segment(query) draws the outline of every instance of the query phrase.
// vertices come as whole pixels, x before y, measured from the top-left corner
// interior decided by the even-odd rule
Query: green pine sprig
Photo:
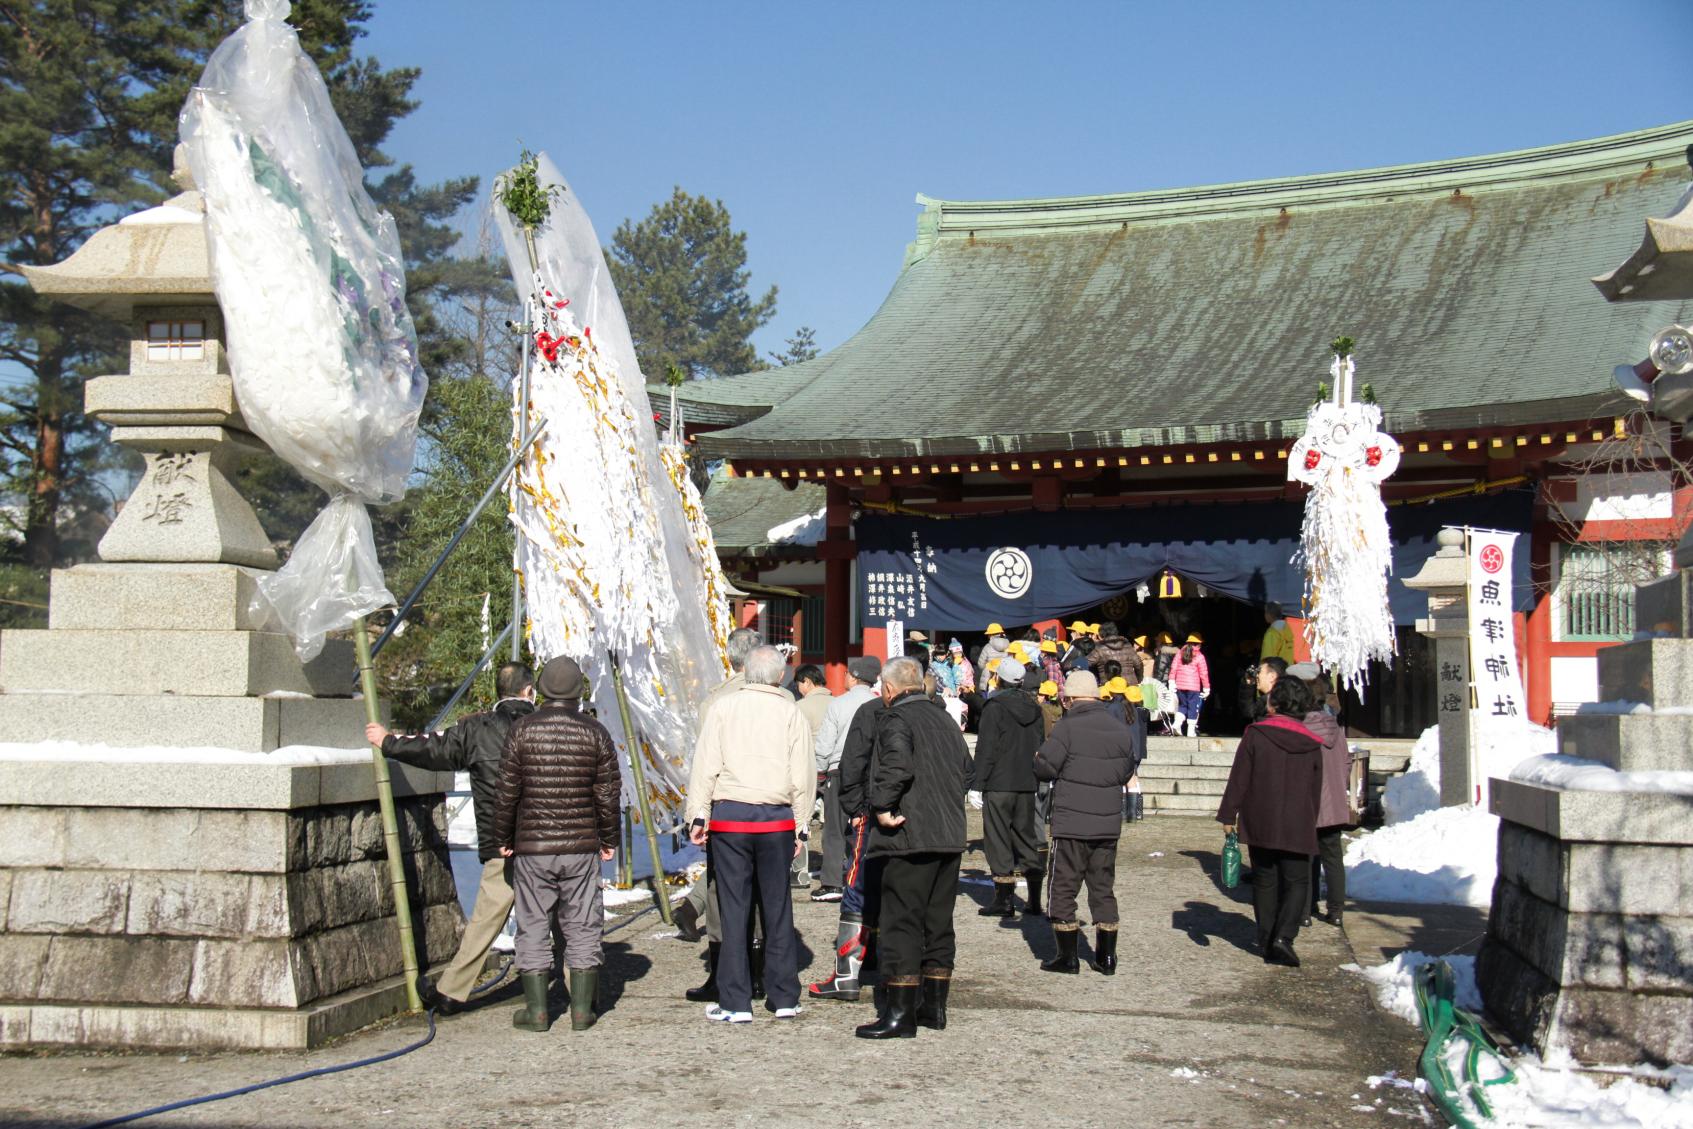
[[[551,185],[543,190],[538,181],[538,158],[526,148],[522,150],[518,165],[501,176],[495,186],[496,197],[518,223],[524,227],[537,228],[543,225],[550,214],[554,195],[563,191],[563,185]]]

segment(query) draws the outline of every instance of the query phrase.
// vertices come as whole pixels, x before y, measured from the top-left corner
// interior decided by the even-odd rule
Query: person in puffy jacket
[[[1117,674],[1132,682],[1138,683],[1142,677],[1141,661],[1131,641],[1122,635],[1117,625],[1111,621],[1101,625],[1097,644],[1088,656],[1089,668],[1102,683],[1107,679],[1102,673],[1105,662],[1116,662],[1119,667]]]
[[[492,835],[502,855],[512,859],[517,924],[515,955],[526,1006],[514,1015],[514,1027],[540,1032],[548,1029],[547,980],[553,964],[552,932],[555,924],[563,937],[569,982],[572,1029],[582,1031],[595,1023],[594,1003],[602,954],[604,919],[599,863],[613,857],[618,838],[621,771],[614,743],[605,727],[579,710],[585,680],[576,661],[562,656],[550,660],[542,669],[536,685],[547,704],[512,725],[504,746],[496,793]]]
[[[1266,963],[1298,967],[1299,961],[1292,947],[1308,902],[1311,856],[1315,853],[1323,776],[1322,740],[1302,723],[1310,711],[1311,697],[1304,683],[1294,677],[1278,680],[1268,699],[1269,717],[1248,727],[1238,747],[1216,819],[1250,846],[1254,903],[1259,948]]]
[[[961,698],[975,691],[975,673],[971,663],[964,655],[964,647],[958,639],[953,638],[944,654],[933,661],[931,671],[935,679],[937,692],[949,698]]]
[[[1098,683],[1090,672],[1076,671],[1067,676],[1064,692],[1072,705],[1035,754],[1035,778],[1054,782],[1051,800],[1053,878],[1049,909],[1058,951],[1054,958],[1040,965],[1045,972],[1078,973],[1076,900],[1082,884],[1086,882],[1091,916],[1096,926],[1095,968],[1106,976],[1115,973],[1118,909],[1113,889],[1118,841],[1121,833],[1123,788],[1132,775],[1135,756],[1135,735],[1100,703]]]
[[[1035,810],[1036,783],[1032,759],[1045,737],[1045,722],[1036,696],[1042,672],[1025,670],[1005,659],[1000,665],[1001,688],[985,700],[975,755],[975,780],[982,797],[984,847],[995,890],[993,902],[979,910],[979,916],[1007,918],[1017,914],[1014,893],[1019,872],[1028,882],[1027,914],[1040,915],[1045,864]]]
[[[1348,796],[1351,778],[1351,753],[1344,733],[1337,719],[1323,706],[1329,688],[1313,662],[1290,665],[1284,677],[1303,679],[1312,695],[1312,703],[1302,722],[1322,741],[1323,781],[1317,820],[1317,851],[1311,863],[1310,915],[1343,929],[1345,893],[1344,832],[1353,821]],[[1327,892],[1327,914],[1318,914],[1319,877]]]
[[[478,840],[478,856],[483,868],[477,894],[457,953],[433,986],[422,984],[424,1003],[444,1016],[458,1013],[466,1003],[493,943],[503,929],[514,903],[510,861],[501,855],[493,830],[498,778],[506,738],[515,721],[535,711],[534,675],[523,663],[505,663],[496,672],[497,703],[489,711],[467,715],[443,732],[420,734],[392,734],[377,722],[367,725],[366,738],[392,760],[438,772],[465,772],[469,774]]]
[[[1177,694],[1179,716],[1178,720],[1183,732],[1190,736],[1198,736],[1198,721],[1204,699],[1209,697],[1211,689],[1208,662],[1201,651],[1202,639],[1196,634],[1190,634],[1170,665],[1169,681]]]

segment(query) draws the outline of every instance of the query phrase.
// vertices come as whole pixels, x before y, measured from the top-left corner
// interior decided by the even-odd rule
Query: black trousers
[[[961,855],[953,853],[927,853],[887,857],[882,865],[879,917],[879,963],[884,980],[913,979],[930,970],[951,970],[955,964],[956,951],[953,912],[957,896]]]
[[[1319,869],[1327,891],[1327,912],[1331,915],[1343,912],[1345,902],[1344,827],[1318,828],[1318,854],[1311,858],[1310,905],[1313,915],[1318,911]]]
[[[983,797],[984,848],[990,873],[998,879],[1041,869],[1040,842],[1036,827],[1035,793],[1007,792],[984,792]]]
[[[1296,937],[1308,903],[1312,855],[1260,847],[1250,846],[1254,905],[1260,949],[1276,938],[1290,942]]]
[[[754,897],[761,911],[765,934],[764,967],[767,1004],[773,1008],[794,1006],[799,1001],[798,952],[788,882],[795,841],[792,832],[712,832],[711,839],[722,935],[718,967],[719,1001],[726,1011],[750,1011],[752,986],[749,947]],[[714,815],[728,819],[761,818],[763,805],[720,803],[714,807]]]
[[[822,860],[820,882],[822,886],[839,889],[844,886],[843,873],[846,854],[847,835],[851,829],[847,827],[840,803],[840,774],[837,768],[828,772],[824,795],[824,810]]]
[[[1096,925],[1116,925],[1120,919],[1114,892],[1115,869],[1118,839],[1087,840],[1055,837],[1052,842],[1053,874],[1048,917],[1055,922],[1072,922],[1076,920],[1077,898],[1082,884],[1086,882],[1091,920]]]

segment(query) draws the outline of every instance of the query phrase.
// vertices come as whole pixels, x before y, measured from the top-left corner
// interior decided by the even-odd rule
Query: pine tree
[[[671,199],[659,204],[638,225],[625,221],[614,234],[608,262],[627,316],[642,371],[651,379],[659,379],[675,364],[690,378],[730,375],[766,367],[749,338],[775,315],[777,288],[773,286],[755,302],[747,292],[746,234],[734,230],[729,212],[721,202],[690,195],[677,186]]]
[[[821,353],[816,342],[815,332],[810,326],[801,326],[784,343],[784,348],[779,352],[772,351],[769,355],[771,363],[778,368],[815,359]]]

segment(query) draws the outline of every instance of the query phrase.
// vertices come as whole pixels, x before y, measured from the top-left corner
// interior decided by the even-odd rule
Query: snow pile
[[[1489,906],[1497,869],[1498,817],[1469,805],[1428,811],[1405,823],[1387,827],[1352,841],[1346,849],[1347,894],[1354,899],[1423,903]]]
[[[1439,807],[1440,779],[1439,729],[1436,725],[1425,730],[1415,742],[1406,772],[1385,785],[1382,802],[1385,824],[1392,825],[1407,822]],[[1517,764],[1526,758],[1557,753],[1557,741],[1553,730],[1526,723],[1520,732],[1509,736],[1494,736],[1479,727],[1474,736],[1479,743],[1477,762],[1480,779],[1507,778]]]
[[[1693,715],[1693,706],[1682,705],[1654,707],[1646,703],[1623,700],[1585,703],[1578,706],[1576,713],[1580,715],[1647,715],[1684,716]]]
[[[1567,790],[1648,792],[1693,795],[1693,771],[1645,771],[1619,772],[1600,762],[1565,755],[1546,755],[1526,759],[1513,768],[1509,779]]]
[[[1414,1025],[1419,1023],[1414,985],[1415,972],[1422,966],[1443,959],[1452,967],[1456,983],[1455,1002],[1458,1007],[1473,1011],[1480,1011],[1482,1004],[1474,973],[1475,958],[1471,956],[1438,957],[1415,951],[1406,951],[1397,955],[1388,963],[1370,968],[1349,964],[1341,966],[1343,970],[1360,974],[1369,982],[1377,1004],[1385,1010]]]
[[[819,508],[816,512],[798,517],[769,528],[766,533],[767,541],[773,545],[790,545],[809,546],[818,544],[825,536],[825,508]]]

